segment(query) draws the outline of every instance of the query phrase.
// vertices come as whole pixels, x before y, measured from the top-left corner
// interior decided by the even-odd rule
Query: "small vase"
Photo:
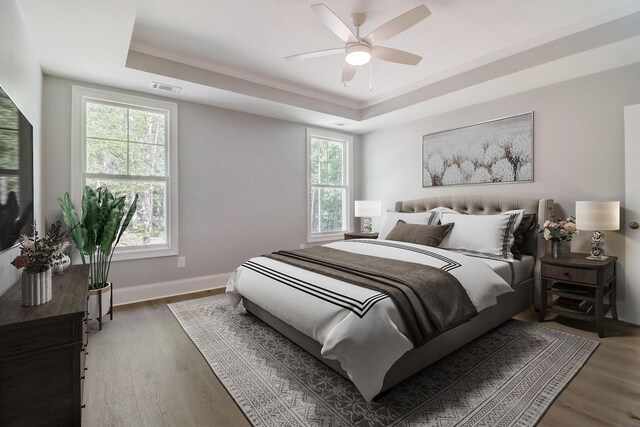
[[[64,271],[71,263],[70,257],[68,255],[64,255],[63,257],[58,260],[54,261],[52,265],[52,270],[53,274],[62,274]]]
[[[43,272],[33,273],[22,272],[22,306],[31,306],[43,304],[50,301],[52,298],[52,275],[51,268]]]
[[[568,258],[570,253],[570,241],[552,241],[552,258]]]

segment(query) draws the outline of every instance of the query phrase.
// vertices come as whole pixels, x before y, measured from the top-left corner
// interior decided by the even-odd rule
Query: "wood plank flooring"
[[[93,330],[90,334],[87,377],[84,394],[83,426],[220,426],[241,427],[250,425],[242,413],[212,372],[209,366],[165,305],[169,302],[211,295],[222,291],[218,290],[115,308],[114,320],[105,323],[102,331]],[[539,425],[543,427],[560,426],[640,426],[640,328],[618,322],[609,321],[606,325],[607,338],[599,339],[590,324],[569,320],[545,321],[544,326],[599,340],[601,344],[587,364],[554,403]],[[520,314],[517,318],[537,323],[537,314],[531,309]]]

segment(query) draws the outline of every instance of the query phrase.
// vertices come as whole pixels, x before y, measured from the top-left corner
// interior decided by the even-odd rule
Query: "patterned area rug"
[[[352,384],[242,308],[231,308],[223,295],[170,304],[170,308],[184,329],[208,362],[217,376],[254,426],[529,426],[537,423],[555,399],[577,373],[597,347],[597,342],[513,319],[396,386],[373,403],[367,403]]]

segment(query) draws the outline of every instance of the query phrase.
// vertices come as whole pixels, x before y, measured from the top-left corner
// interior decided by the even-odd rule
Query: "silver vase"
[[[45,272],[33,273],[22,272],[22,306],[31,306],[43,304],[50,301],[52,298],[52,276],[51,269],[46,270]]]
[[[569,241],[552,241],[552,258],[569,258],[571,249]]]

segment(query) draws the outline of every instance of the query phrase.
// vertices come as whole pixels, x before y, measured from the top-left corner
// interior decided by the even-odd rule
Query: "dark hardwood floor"
[[[201,297],[222,292],[218,290],[119,307],[115,308],[114,319],[105,323],[102,331],[91,330],[87,364],[88,368],[84,399],[86,406],[83,415],[83,425],[91,426],[249,426],[248,421],[217,379],[204,359],[165,305],[169,302]],[[606,326],[607,338],[599,339],[591,324],[562,319],[545,322],[544,326],[569,332],[600,341],[600,346],[583,369],[559,397],[542,420],[539,426],[640,426],[640,328],[619,322],[607,321]],[[537,323],[537,314],[531,309],[520,314],[516,318]]]

